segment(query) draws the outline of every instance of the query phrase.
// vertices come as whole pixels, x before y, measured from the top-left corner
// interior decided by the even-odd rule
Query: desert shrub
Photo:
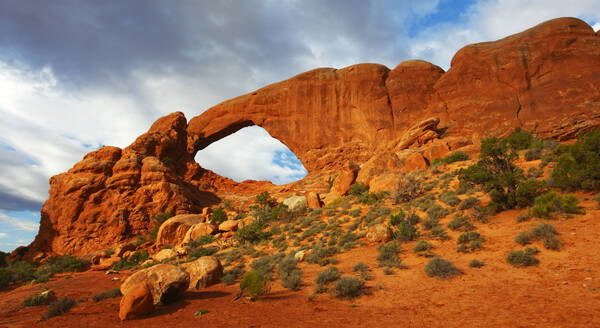
[[[239,263],[241,264],[236,267],[231,269],[224,272],[222,279],[222,282],[226,285],[230,285],[234,283],[241,276],[245,273],[244,267],[244,263]]]
[[[530,244],[532,241],[532,237],[530,232],[526,231],[523,231],[518,233],[514,240],[519,244],[524,245]]]
[[[348,195],[356,197],[358,197],[369,191],[369,187],[367,185],[360,183],[355,183],[351,185],[348,191]]]
[[[325,290],[325,286],[328,284],[337,280],[341,277],[341,273],[339,271],[336,267],[330,267],[325,270],[319,273],[315,279],[315,283],[317,284],[317,292],[324,292]]]
[[[46,313],[42,316],[42,320],[48,319],[53,317],[58,316],[67,312],[76,304],[75,300],[67,297],[63,297],[56,300],[49,304]]]
[[[72,272],[80,272],[85,270],[89,267],[90,263],[87,261],[78,258],[71,255],[56,255],[49,258],[48,259],[45,264],[41,266],[36,270],[36,274],[38,277],[44,275],[51,277],[55,274],[59,273]]]
[[[271,235],[269,231],[265,231],[265,225],[262,220],[257,220],[245,226],[238,230],[234,234],[234,238],[239,242],[243,244],[256,244],[263,241],[268,239]]]
[[[594,197],[594,199],[597,203],[598,207],[600,207],[600,194],[596,194]]]
[[[192,248],[196,248],[204,245],[212,243],[214,240],[214,236],[212,235],[205,235],[193,240],[192,239],[189,243],[189,246]]]
[[[376,193],[366,192],[368,193],[363,193],[360,197],[360,203],[367,205],[372,205],[383,199],[387,196],[387,192],[382,192]]]
[[[467,217],[464,216],[456,213],[452,221],[447,225],[450,229],[455,231],[459,230],[464,231],[470,231],[474,229],[475,228],[473,224],[469,221]]]
[[[37,278],[34,265],[31,263],[23,261],[18,261],[14,262],[10,262],[4,267],[0,267],[0,288],[4,288],[12,283],[19,282],[25,282],[33,280]]]
[[[311,252],[306,258],[306,262],[318,264],[322,266],[329,264],[331,259],[327,259],[337,253],[338,249],[335,247],[327,247],[321,243],[317,243],[312,247]]]
[[[442,192],[439,196],[440,201],[441,201],[451,206],[456,206],[460,201],[455,192],[447,190],[447,191]]]
[[[521,130],[516,130],[511,137],[502,139],[494,138],[489,138],[482,141],[480,152],[480,158],[477,163],[459,171],[459,180],[465,183],[481,186],[485,192],[487,192],[492,200],[492,204],[491,208],[498,210],[508,209],[518,207],[528,203],[535,195],[530,195],[533,188],[539,185],[531,182],[523,186],[519,192],[517,191],[525,178],[521,169],[517,167],[514,163],[518,156],[516,150],[522,149],[527,142],[523,141]]]
[[[539,223],[531,229],[530,235],[535,239],[541,240],[547,249],[555,250],[559,250],[561,246],[560,241],[556,237],[558,234],[554,226],[548,223]]]
[[[472,231],[471,232],[467,232],[460,235],[457,240],[458,246],[457,251],[460,252],[466,253],[474,251],[483,247],[482,244],[485,240],[479,233]]]
[[[302,271],[298,268],[297,264],[297,260],[293,257],[285,257],[278,265],[278,269],[277,271],[280,278],[282,286],[288,288],[292,290],[298,290],[300,286],[302,279]]]
[[[357,209],[353,209],[349,211],[348,215],[352,217],[358,217],[361,213],[362,209],[360,208],[355,208]]]
[[[571,145],[561,145],[553,150],[553,156],[557,159],[557,163],[552,172],[550,181],[552,186],[567,190],[575,190],[579,189],[592,190],[600,190],[600,155],[600,127],[580,136],[575,144]]]
[[[122,295],[120,290],[121,289],[117,287],[115,288],[109,289],[109,290],[92,294],[92,298],[94,302],[98,302],[105,299],[118,297]]]
[[[425,271],[428,276],[433,277],[437,277],[443,279],[451,278],[454,276],[462,274],[454,265],[453,263],[445,259],[438,257],[433,257],[425,266]]]
[[[478,198],[474,197],[469,197],[462,201],[458,208],[460,210],[465,210],[470,209],[480,204],[480,202]]]
[[[377,249],[379,252],[377,259],[378,265],[381,267],[385,266],[388,267],[404,268],[404,267],[401,261],[398,257],[398,254],[402,251],[399,243],[395,241],[392,241],[387,243],[379,245]]]
[[[438,226],[439,226],[439,219],[436,218],[436,219],[429,218],[422,221],[421,226],[424,230],[430,230]]]
[[[173,216],[170,212],[163,212],[165,213],[156,214],[152,216],[151,224],[152,222],[152,228],[149,232],[149,236],[150,240],[156,240],[156,238],[158,231],[160,227],[165,221]]]
[[[516,217],[517,221],[518,222],[522,222],[529,221],[531,218],[531,214],[530,214],[526,212],[525,213],[521,213]]]
[[[541,158],[542,149],[536,148],[532,149],[530,149],[525,152],[524,157],[526,161],[530,161],[537,160]]]
[[[508,263],[516,267],[520,267],[533,266],[538,264],[539,260],[534,256],[538,252],[536,248],[529,247],[524,250],[515,251],[511,251],[508,255],[506,259]]]
[[[484,266],[484,264],[483,262],[476,259],[474,259],[470,261],[469,266],[475,268],[479,268]]]
[[[520,182],[517,188],[514,193],[514,204],[518,207],[522,208],[533,204],[536,196],[543,192],[543,191],[546,186],[545,182],[533,179]]]
[[[563,196],[553,191],[548,192],[535,198],[534,205],[529,212],[534,216],[544,218],[553,218],[553,213],[559,213],[582,214],[583,210],[578,206],[579,202],[575,195],[569,194]]]
[[[429,218],[435,220],[440,219],[444,217],[449,214],[448,210],[443,207],[439,205],[435,204],[436,205],[431,206],[426,212]]]
[[[414,240],[419,236],[416,225],[421,219],[415,214],[410,214],[407,218],[403,210],[393,215],[390,216],[390,223],[392,227],[392,232],[394,239],[406,242]]]
[[[396,190],[392,193],[392,197],[395,203],[397,204],[411,201],[423,194],[424,190],[421,181],[412,175],[405,175],[400,181]]]
[[[358,241],[358,236],[355,234],[351,232],[347,232],[339,237],[337,244],[338,247],[344,250],[348,250],[353,248],[357,245]]]
[[[354,277],[344,277],[335,282],[332,291],[332,295],[338,298],[351,299],[355,298],[361,295],[363,291],[363,288],[365,283],[364,281]]]
[[[274,260],[271,256],[265,255],[253,261],[250,265],[251,269],[256,272],[262,275],[270,277],[276,265],[275,261]]]
[[[406,213],[404,211],[400,210],[389,216],[390,220],[389,222],[391,226],[396,226],[400,224],[404,221],[406,217]]]
[[[54,293],[48,292],[50,293],[40,292],[29,296],[23,301],[22,305],[27,307],[34,306],[38,306],[42,305],[47,304],[55,299],[55,297]]]
[[[362,262],[358,262],[353,268],[354,273],[355,272],[359,272],[360,273],[360,277],[364,280],[370,280],[373,278],[372,277],[369,273],[369,269],[367,265],[366,264]]]
[[[220,206],[215,209],[212,212],[209,217],[209,221],[214,224],[219,224],[227,220],[228,219],[227,215],[224,210],[221,206]]]
[[[144,249],[145,250],[139,251],[134,253],[128,257],[121,258],[120,260],[116,262],[112,265],[111,269],[119,271],[134,268],[146,261],[149,257],[148,251]]]
[[[413,248],[413,252],[414,252],[420,255],[423,253],[430,251],[433,247],[433,245],[427,241],[425,240],[421,240],[417,242]]]
[[[506,138],[507,141],[510,145],[512,149],[517,150],[522,150],[530,148],[534,141],[534,137],[532,136],[530,132],[523,130],[518,126],[511,134],[510,136]]]
[[[469,156],[463,152],[459,151],[457,151],[453,153],[448,155],[443,158],[439,159],[434,159],[431,164],[432,165],[436,165],[440,163],[446,163],[450,164],[451,163],[469,160]]]
[[[251,299],[252,300],[256,300],[260,296],[266,294],[269,290],[269,277],[256,271],[248,271],[243,277],[240,283],[240,290],[247,292]]]
[[[543,175],[543,171],[541,169],[533,167],[530,167],[527,172],[526,177],[527,175],[527,178],[533,179],[541,177]]]
[[[443,227],[439,226],[435,226],[431,229],[430,234],[431,238],[435,238],[441,240],[446,240],[450,239]]]

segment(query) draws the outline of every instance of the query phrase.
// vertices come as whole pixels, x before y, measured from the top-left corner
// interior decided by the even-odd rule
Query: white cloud
[[[282,166],[275,162],[277,152],[287,152],[287,147],[277,140],[273,138],[262,128],[255,126],[242,129],[235,133],[212,144],[198,153],[195,160],[202,166],[210,169],[219,174],[227,176],[239,182],[246,179],[261,180],[272,180],[276,185],[295,181],[306,174],[306,169],[293,164],[288,154],[284,153],[281,161],[291,165]]]
[[[598,23],[595,23],[592,27],[596,32],[600,30],[600,22],[596,22]]]
[[[485,0],[474,3],[464,14],[464,18],[456,22],[446,22],[434,24],[420,33],[411,41],[410,54],[416,58],[427,60],[445,69],[449,68],[453,54],[464,46],[471,43],[496,40],[524,30],[550,19],[567,16],[578,17],[589,22],[600,21],[600,7],[597,0],[582,0],[574,1],[552,0],[533,0],[529,1],[513,0]]]
[[[4,238],[8,236],[8,234],[0,232],[0,238]]]
[[[7,215],[0,211],[0,222],[6,225],[10,226],[19,231],[32,232],[37,232],[40,224],[29,221],[18,219]]]

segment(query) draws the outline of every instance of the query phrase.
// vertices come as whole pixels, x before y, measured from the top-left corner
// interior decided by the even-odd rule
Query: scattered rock
[[[289,210],[294,211],[303,209],[307,207],[307,198],[308,197],[295,195],[288,198],[283,201],[283,204],[287,206]]]
[[[202,223],[204,219],[202,215],[196,214],[186,214],[175,216],[165,221],[160,227],[157,234],[156,244],[159,248],[168,245],[174,246],[182,242],[188,230],[195,224]]]
[[[181,267],[190,275],[190,289],[196,289],[205,288],[213,284],[219,283],[223,275],[223,268],[219,260],[213,256],[204,256],[194,261],[182,264]]]
[[[306,194],[307,204],[308,208],[319,208],[322,206],[322,202],[320,198],[319,194],[313,191],[311,191]]]
[[[107,275],[112,274],[118,274],[118,271],[114,270],[108,270],[104,273]]]
[[[183,240],[182,245],[187,245],[191,241],[207,235],[211,235],[217,231],[217,227],[213,224],[204,222],[205,223],[200,223],[192,225],[188,230]]]
[[[360,168],[355,164],[351,162],[346,162],[341,173],[339,175],[334,181],[331,190],[336,193],[340,196],[346,195],[351,185],[355,182],[358,172]]]
[[[303,262],[306,256],[306,250],[299,250],[301,251],[297,251],[294,255],[294,259],[298,262]]]
[[[240,222],[239,220],[227,220],[219,224],[218,230],[220,231],[227,232],[236,231]]]
[[[169,259],[176,258],[177,258],[178,254],[175,250],[167,248],[163,249],[157,253],[152,256],[152,259],[158,262],[162,262]]]
[[[184,291],[188,289],[190,278],[188,273],[180,267],[169,264],[159,264],[149,268],[139,270],[124,281],[120,288],[123,295],[125,295],[138,285],[145,284],[149,289],[152,294],[154,304],[164,304],[173,302],[179,298]]]
[[[386,242],[390,240],[391,240],[392,235],[391,230],[386,224],[377,224],[372,226],[368,229],[368,231],[366,237],[371,242]]]
[[[126,320],[142,318],[148,315],[152,311],[154,306],[152,293],[144,283],[141,283],[134,286],[126,293],[124,293],[120,303],[119,314],[120,320]]]

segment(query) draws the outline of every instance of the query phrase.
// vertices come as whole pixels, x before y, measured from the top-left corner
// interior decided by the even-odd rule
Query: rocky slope
[[[521,33],[496,41],[469,45],[457,52],[448,71],[423,61],[405,61],[392,70],[378,64],[360,64],[341,69],[324,68],[313,70],[222,103],[191,119],[188,123],[182,113],[174,113],[157,120],[150,129],[127,148],[104,147],[87,155],[69,171],[50,178],[50,196],[43,208],[39,235],[25,251],[28,259],[59,253],[85,254],[107,248],[149,230],[151,215],[167,211],[177,214],[201,212],[203,208],[220,202],[219,195],[225,192],[282,191],[325,191],[327,173],[341,171],[345,181],[357,179],[384,187],[391,186],[404,169],[426,166],[434,158],[492,135],[503,135],[520,125],[542,137],[565,140],[600,124],[600,37],[585,22],[572,18],[560,18],[543,23]],[[265,182],[246,182],[238,184],[202,168],[193,160],[196,153],[213,142],[252,124],[261,126],[295,153],[310,173],[302,182],[278,187]],[[381,180],[380,176],[391,171],[401,172]]]

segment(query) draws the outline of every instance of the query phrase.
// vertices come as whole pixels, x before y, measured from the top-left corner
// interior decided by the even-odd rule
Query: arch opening
[[[267,180],[277,185],[285,184],[300,180],[306,176],[307,171],[292,151],[278,140],[269,135],[266,130],[258,126],[243,127],[235,132],[219,140],[214,142],[197,152],[195,159],[202,167],[238,182],[250,179],[255,180]]]

